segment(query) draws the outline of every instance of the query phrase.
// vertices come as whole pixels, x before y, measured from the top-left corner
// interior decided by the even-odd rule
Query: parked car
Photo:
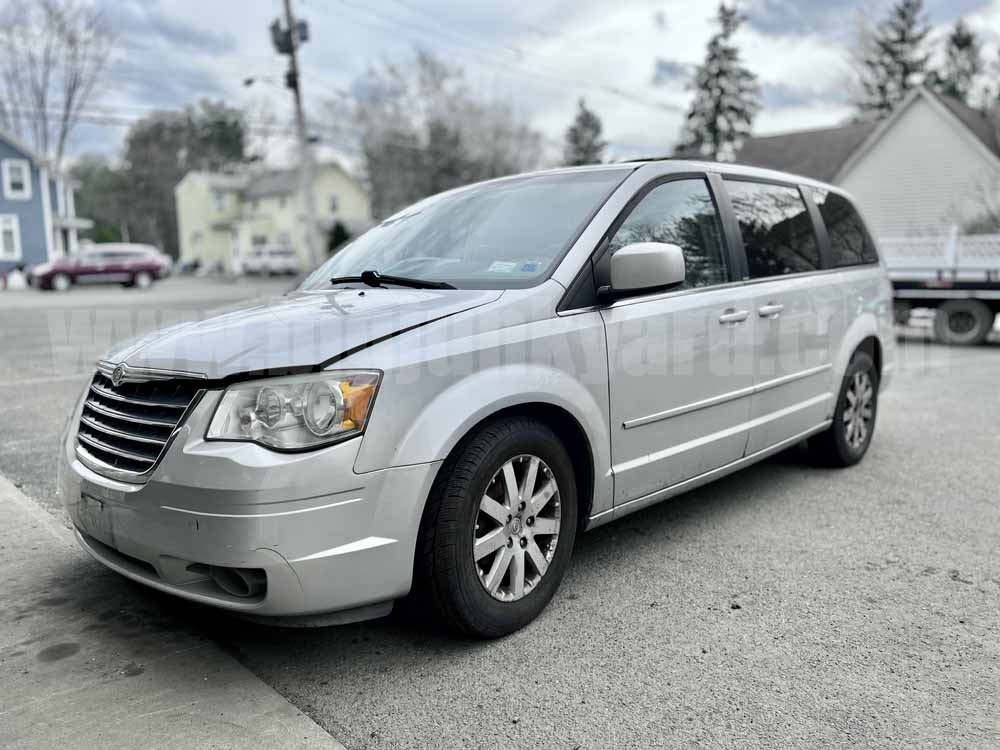
[[[80,543],[93,557],[127,577],[184,598],[284,623],[344,622],[383,615],[411,590],[449,625],[476,636],[499,636],[526,625],[545,608],[568,567],[576,535],[732,472],[803,441],[818,461],[843,468],[862,460],[873,436],[879,397],[893,368],[892,290],[869,234],[849,197],[836,188],[792,175],[732,165],[669,160],[560,170],[500,179],[433,196],[391,218],[346,246],[285,297],[125,343],[104,356],[69,420],[61,445],[61,491]]]
[[[152,246],[123,243],[92,244],[73,255],[68,255],[48,263],[36,265],[31,270],[31,285],[44,289],[65,291],[76,284],[119,283],[126,287],[149,288],[154,281],[168,276],[171,269],[171,259]]]
[[[300,273],[300,266],[297,253],[293,248],[274,246],[256,248],[243,260],[243,271],[249,275],[296,275]]]

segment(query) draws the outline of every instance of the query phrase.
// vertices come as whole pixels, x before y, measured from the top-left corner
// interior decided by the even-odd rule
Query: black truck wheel
[[[976,345],[984,342],[992,329],[995,317],[993,311],[983,302],[971,299],[965,300],[951,300],[944,303],[937,309],[934,321],[934,332],[938,341],[951,345]]]

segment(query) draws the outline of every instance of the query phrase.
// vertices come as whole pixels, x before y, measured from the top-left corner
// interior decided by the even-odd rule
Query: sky
[[[331,126],[325,102],[344,95],[370,66],[386,60],[405,64],[419,47],[464,70],[471,88],[484,97],[509,102],[518,116],[543,133],[548,161],[558,160],[561,140],[581,96],[602,119],[611,159],[667,154],[678,137],[691,94],[685,87],[714,30],[715,3],[695,0],[541,0],[528,3],[458,0],[293,0],[297,15],[309,22],[311,38],[301,49],[302,83],[308,116]],[[73,154],[94,150],[114,157],[120,150],[127,123],[154,109],[178,108],[208,97],[246,108],[254,122],[274,121],[282,128],[291,122],[290,93],[282,86],[286,61],[271,48],[268,25],[283,10],[281,0],[99,0],[107,22],[118,34],[113,59],[88,111],[104,122],[79,125],[70,145]],[[736,36],[746,65],[759,76],[764,104],[754,125],[757,134],[835,125],[849,116],[850,48],[860,13],[876,21],[885,15],[891,0],[743,0],[737,4],[748,19]],[[959,16],[984,36],[988,58],[997,59],[1000,40],[1000,0],[925,0],[934,38],[940,39]],[[290,139],[276,136],[263,145],[271,162],[287,163],[293,152]],[[322,147],[351,160],[350,141],[327,133]],[[250,88],[243,84],[248,76],[257,80]]]

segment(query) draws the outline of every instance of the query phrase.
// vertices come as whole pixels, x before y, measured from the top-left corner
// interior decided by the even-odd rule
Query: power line
[[[496,51],[485,48],[478,44],[459,41],[460,46],[473,46],[493,59],[481,58],[472,62],[500,69],[523,78],[526,74],[535,80],[546,79],[563,90],[567,84],[612,95],[650,109],[675,113],[681,111],[680,107],[660,102],[650,102],[648,95],[630,91],[618,86],[597,82],[583,81],[547,71],[504,60],[498,57]],[[434,42],[442,41],[436,36],[441,30],[437,29],[426,32],[413,24],[353,5],[349,0],[338,1],[355,15],[356,20],[366,25],[384,29],[394,26],[417,36],[421,39],[426,39],[426,33],[435,34]],[[365,14],[370,18],[358,17],[359,13]]]
[[[554,29],[548,29],[518,21],[517,25],[547,39],[561,36],[560,32]],[[408,9],[412,12],[419,15],[426,15],[426,10],[403,0],[390,0],[395,4]]]

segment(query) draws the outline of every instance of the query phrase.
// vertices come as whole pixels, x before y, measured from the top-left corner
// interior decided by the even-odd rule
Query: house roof
[[[280,195],[288,195],[297,191],[299,186],[300,174],[297,168],[273,170],[258,174],[251,177],[244,190],[244,196],[249,199]],[[333,162],[316,163],[316,171],[331,169],[343,171],[339,165]]]
[[[973,108],[956,98],[935,92],[934,96],[941,103],[954,115],[986,146],[995,154],[1000,156],[1000,134],[990,119],[983,111]]]
[[[6,130],[0,128],[0,140],[4,141],[16,149],[24,154],[37,165],[42,166],[46,165],[47,160],[38,153],[32,148],[28,146]]]
[[[276,195],[289,194],[294,192],[299,182],[299,175],[298,170],[286,169],[266,172],[251,177],[244,190],[245,197],[250,199]]]
[[[771,136],[748,138],[737,156],[738,162],[799,174],[826,182],[834,182],[847,163],[856,159],[915,99],[921,96],[931,97],[959,120],[991,152],[1000,158],[1000,138],[986,114],[967,105],[959,100],[921,87],[915,90],[888,119],[878,122],[858,122],[830,128],[792,132]]]
[[[831,182],[844,163],[866,140],[877,127],[876,123],[865,122],[829,128],[799,131],[770,136],[747,138],[737,157],[737,162],[803,175],[825,182]]]

